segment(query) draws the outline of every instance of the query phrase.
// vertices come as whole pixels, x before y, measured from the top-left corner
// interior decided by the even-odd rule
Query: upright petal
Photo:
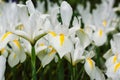
[[[68,27],[69,27],[70,22],[72,17],[73,12],[71,6],[65,1],[63,1],[60,7],[60,11],[63,24],[64,25]]]
[[[33,4],[31,0],[28,0],[26,3],[26,5],[28,8],[29,13],[31,14],[35,12],[35,9]]]

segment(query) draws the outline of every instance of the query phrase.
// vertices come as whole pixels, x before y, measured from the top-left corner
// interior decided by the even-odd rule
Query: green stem
[[[35,52],[35,48],[36,47],[32,46],[31,55],[31,60],[32,72],[32,80],[37,80],[36,73],[36,57]]]
[[[84,66],[83,66],[78,74],[77,73],[76,80],[78,80],[80,76],[84,69]]]
[[[76,76],[76,69],[75,68],[77,67],[74,66],[72,67],[73,71],[73,80],[75,80]]]
[[[64,70],[63,63],[62,59],[59,58],[59,61],[57,67],[58,79],[59,80],[64,80]]]

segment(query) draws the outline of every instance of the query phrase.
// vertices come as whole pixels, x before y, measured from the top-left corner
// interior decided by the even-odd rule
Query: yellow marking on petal
[[[117,63],[114,67],[114,72],[116,72],[120,67],[120,63]]]
[[[107,25],[107,21],[105,20],[104,19],[102,23],[105,28]]]
[[[1,41],[4,41],[8,36],[12,34],[12,32],[9,32],[5,33],[2,37]]]
[[[49,54],[49,56],[57,52],[56,51],[55,49],[54,49],[52,49]]]
[[[91,58],[87,58],[87,62],[89,63],[91,69],[92,67],[93,69],[93,62]]]
[[[14,59],[16,58],[16,54],[13,55]]]
[[[98,34],[101,38],[103,34],[103,30],[101,28],[98,32]]]
[[[117,56],[116,54],[113,58],[113,63],[116,63],[117,61]]]
[[[60,34],[60,39],[59,37],[60,41],[60,46],[62,46],[64,42],[65,38],[64,34]]]
[[[2,54],[3,54],[5,50],[3,47],[0,51],[1,53]]]
[[[45,44],[44,43],[40,43],[39,46],[45,46]]]
[[[13,41],[18,48],[22,47],[21,46],[18,40],[13,40]]]
[[[58,36],[57,35],[55,32],[52,31],[48,33],[50,34],[54,37]]]

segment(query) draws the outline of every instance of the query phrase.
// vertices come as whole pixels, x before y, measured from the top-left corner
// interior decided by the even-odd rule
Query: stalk
[[[32,46],[31,55],[31,60],[32,72],[32,80],[37,80],[36,73],[36,57],[35,52],[35,48],[36,47]]]

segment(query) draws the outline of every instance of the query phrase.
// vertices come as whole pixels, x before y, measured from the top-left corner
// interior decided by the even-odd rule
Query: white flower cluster
[[[5,3],[1,2],[0,5],[0,54],[1,52],[0,61],[0,80],[4,80],[4,75],[6,58],[8,60],[8,64],[12,67],[16,66],[19,63],[23,63],[26,59],[27,55],[31,57],[31,50],[34,45],[35,49],[36,55],[40,60],[41,62],[43,67],[44,67],[50,63],[51,61],[55,59],[57,63],[58,56],[63,59],[63,57],[67,60],[74,66],[80,61],[83,65],[84,63],[84,68],[87,73],[90,77],[91,80],[105,80],[105,76],[103,75],[107,75],[108,79],[113,80],[120,80],[120,47],[119,43],[120,39],[120,33],[114,34],[112,40],[110,40],[111,48],[103,57],[106,59],[106,64],[105,62],[106,69],[104,73],[103,74],[103,70],[101,70],[96,66],[94,61],[91,59],[98,53],[94,53],[94,48],[90,50],[86,49],[90,47],[90,45],[99,47],[100,46],[104,45],[108,40],[108,39],[107,35],[118,27],[117,23],[118,23],[119,19],[115,13],[116,10],[119,10],[119,6],[118,8],[113,8],[113,6],[114,0],[102,0],[102,4],[98,5],[96,9],[95,8],[91,14],[90,11],[90,5],[88,2],[86,8],[80,5],[77,6],[77,10],[78,10],[81,16],[75,17],[74,18],[73,13],[73,11],[70,5],[65,1],[61,3],[60,7],[55,4],[51,7],[49,2],[48,12],[45,15],[44,11],[43,6],[44,3],[39,3],[38,1],[38,6],[39,7],[35,8],[31,0],[26,1],[26,5],[13,3]],[[84,25],[83,29],[81,26],[81,20],[82,20],[84,24]],[[59,16],[61,18],[61,22],[58,21]],[[73,16],[73,20],[71,24],[72,17]],[[60,16],[57,15],[60,14]]]

